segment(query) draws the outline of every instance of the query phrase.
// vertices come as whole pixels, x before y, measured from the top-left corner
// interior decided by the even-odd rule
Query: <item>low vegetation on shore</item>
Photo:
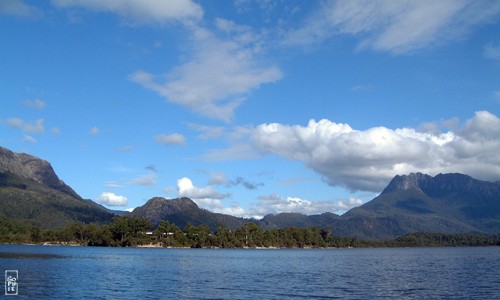
[[[340,248],[383,247],[424,247],[447,246],[500,246],[500,235],[461,234],[419,233],[408,234],[391,240],[361,240],[350,237],[342,237],[332,234],[330,228],[307,227],[309,228],[290,227],[279,229],[265,230],[253,223],[248,223],[233,231],[220,224],[213,233],[207,225],[195,226],[189,224],[183,229],[166,221],[162,221],[155,229],[147,219],[125,216],[113,218],[113,222],[105,225],[87,224],[76,222],[65,228],[57,230],[44,230],[23,223],[5,219],[0,219],[0,243],[64,245],[101,246],[122,247],[146,247],[151,246],[189,248]]]

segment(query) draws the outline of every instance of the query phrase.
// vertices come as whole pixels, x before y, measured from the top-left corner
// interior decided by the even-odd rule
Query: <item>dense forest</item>
[[[220,224],[213,233],[207,225],[195,226],[189,224],[182,229],[177,226],[166,221],[162,221],[155,229],[147,219],[130,216],[117,217],[109,224],[105,225],[87,224],[76,222],[67,227],[57,230],[45,230],[16,221],[0,218],[0,243],[17,243],[50,244],[123,247],[148,245],[164,247],[215,248],[255,248],[259,247],[270,248],[334,248],[399,247],[471,246],[500,246],[500,235],[460,234],[416,233],[408,234],[398,238],[389,240],[360,240],[350,237],[341,237],[333,235],[328,228],[308,227],[309,228],[290,227],[279,229],[264,230],[254,223],[248,223],[233,231]]]

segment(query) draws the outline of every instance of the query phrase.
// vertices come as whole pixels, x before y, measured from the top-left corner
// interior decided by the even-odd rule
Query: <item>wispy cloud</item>
[[[99,135],[100,131],[101,130],[97,127],[96,126],[92,127],[89,131],[89,134],[93,136],[95,136]]]
[[[44,125],[45,122],[44,119],[39,119],[34,122],[27,122],[19,118],[10,118],[6,120],[6,122],[9,127],[22,130],[23,132],[32,133],[44,133],[45,130]]]
[[[484,48],[483,54],[486,58],[495,60],[500,61],[500,45],[487,44]]]
[[[110,206],[126,206],[128,205],[128,201],[127,197],[119,195],[117,195],[111,192],[103,192],[100,196],[95,199],[96,202],[102,204]]]
[[[156,185],[157,183],[157,179],[158,175],[155,173],[151,172],[149,173],[143,174],[138,176],[138,177],[126,181],[126,184],[131,185],[149,186]]]
[[[0,14],[22,17],[37,18],[43,15],[41,10],[40,10],[34,6],[27,4],[20,0],[7,0],[5,1],[0,1]]]
[[[353,92],[364,92],[369,93],[367,92],[372,92],[374,89],[373,85],[369,84],[359,84],[359,85],[352,86],[350,90]]]
[[[134,147],[129,145],[125,146],[117,147],[115,149],[120,152],[130,152],[134,151]]]
[[[60,128],[58,127],[53,127],[51,130],[52,133],[56,135],[60,135],[62,132]]]
[[[22,102],[24,106],[29,107],[27,108],[37,109],[41,109],[45,108],[46,104],[45,102],[39,99],[35,99],[31,100],[25,100]]]
[[[156,142],[165,145],[185,145],[186,143],[186,138],[182,135],[178,133],[173,133],[171,134],[160,134],[155,136],[154,139]]]
[[[496,1],[481,1],[465,0],[461,1],[445,0],[441,1],[423,0],[393,1],[387,0],[380,1],[329,1],[308,19],[303,26],[291,32],[285,43],[289,45],[310,45],[336,36],[347,35],[357,38],[359,42],[358,47],[390,52],[396,54],[408,53],[461,38],[469,32],[474,27],[494,19],[500,12],[500,3]]]
[[[175,0],[167,1],[145,0],[108,0],[104,1],[94,0],[52,0],[52,4],[57,7],[62,8],[78,7],[87,9],[98,12],[108,12],[116,14],[124,18],[129,24],[138,25],[150,24],[154,25],[158,24],[162,25],[170,21],[188,22],[191,20],[198,20],[202,18],[203,14],[202,8],[197,4],[190,0]]]
[[[264,84],[274,82],[282,78],[282,74],[279,68],[275,66],[266,66],[257,59],[259,52],[259,38],[251,33],[246,31],[234,23],[219,21],[218,28],[230,33],[230,37],[223,40],[207,29],[195,25],[188,27],[192,35],[194,55],[186,62],[163,76],[157,76],[144,71],[138,71],[130,75],[130,79],[146,88],[150,89],[165,97],[168,102],[181,105],[200,115],[228,122],[233,120],[235,111],[247,97],[249,93]]]
[[[23,141],[27,143],[31,143],[33,144],[37,142],[36,139],[29,135],[24,135],[23,140]]]
[[[496,91],[493,93],[493,97],[499,101],[500,101],[500,91]]]

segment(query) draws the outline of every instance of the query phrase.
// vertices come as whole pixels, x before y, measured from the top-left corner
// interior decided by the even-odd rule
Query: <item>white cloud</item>
[[[221,200],[230,196],[230,194],[224,194],[217,192],[214,188],[209,186],[201,188],[194,185],[190,178],[185,177],[178,180],[177,183],[178,197],[187,197],[191,199],[197,203],[201,207],[210,211],[220,213],[228,213],[228,209]],[[233,207],[232,210],[236,210]]]
[[[128,199],[124,196],[117,195],[111,192],[103,192],[99,197],[95,199],[96,202],[102,204],[110,206],[126,206],[128,203]]]
[[[347,200],[341,200],[337,201],[337,205],[338,209],[342,210],[346,210],[346,211],[363,204],[363,201],[359,199],[351,197]]]
[[[494,45],[490,44],[486,46],[485,46],[484,50],[483,55],[487,58],[500,61],[500,45]]]
[[[92,127],[89,131],[89,134],[95,136],[99,135],[100,131],[101,130],[97,127],[96,126]]]
[[[24,132],[33,133],[44,133],[45,130],[44,125],[44,119],[39,119],[32,123],[27,122],[19,118],[10,118],[6,120],[7,125],[12,128],[20,129]]]
[[[43,109],[46,105],[47,104],[43,101],[39,99],[35,99],[33,100],[25,100],[23,101],[23,105],[29,108],[36,109]]]
[[[299,213],[308,215],[319,214],[326,212],[332,212],[337,210],[336,203],[335,201],[311,201],[295,197],[282,197],[276,194],[271,194],[271,195],[259,197],[259,202],[248,211],[253,216],[261,218],[268,214],[275,214],[288,212]]]
[[[26,4],[20,0],[9,0],[5,1],[0,1],[0,14],[4,14],[9,15],[21,17],[32,17],[36,18],[42,15],[42,13],[39,9],[34,6]]]
[[[421,49],[430,46],[461,38],[476,26],[494,19],[500,12],[500,5],[499,1],[447,0],[438,1],[428,0],[415,0],[401,1],[384,0],[380,1],[330,1],[309,18],[304,26],[292,32],[285,43],[289,44],[307,45],[327,39],[337,35],[349,35],[360,39],[359,47],[363,48],[368,47],[376,50],[387,51],[397,54],[406,53]]]
[[[309,167],[323,176],[326,182],[335,186],[344,186],[352,190],[359,190],[380,192],[393,176],[417,171],[430,174],[450,172],[461,172],[480,179],[496,181],[500,179],[500,118],[486,111],[480,111],[472,118],[466,121],[464,126],[452,132],[438,133],[420,132],[411,128],[390,129],[383,127],[376,127],[365,130],[355,130],[348,125],[335,123],[328,120],[315,121],[311,120],[307,126],[292,126],[275,123],[261,125],[256,128],[250,142],[260,151],[274,154],[290,159],[302,161]]]
[[[173,134],[165,135],[167,134],[162,134],[155,136],[154,140],[158,143],[166,145],[185,145],[186,141],[185,137],[183,135],[176,133],[171,133]]]
[[[193,182],[188,177],[183,177],[177,181],[177,185],[179,197],[186,197],[190,198],[194,200],[203,199],[222,199],[228,197],[228,195],[220,193],[211,187],[207,187],[201,188],[194,186]]]
[[[165,97],[168,102],[181,105],[200,115],[228,122],[234,118],[234,111],[243,102],[250,92],[267,83],[272,83],[282,78],[281,70],[274,66],[264,66],[258,62],[257,57],[259,50],[258,39],[250,33],[242,33],[237,28],[230,38],[225,40],[219,38],[206,29],[196,26],[190,27],[193,38],[194,55],[185,63],[179,66],[164,76],[165,80],[144,71],[138,71],[130,75],[129,79]],[[224,24],[224,30],[230,30],[226,27],[238,27],[234,24]]]
[[[197,4],[190,0],[170,0],[166,1],[156,0],[108,0],[104,1],[96,0],[52,0],[52,4],[61,8],[76,7],[80,7],[99,12],[110,12],[121,16],[133,24],[165,24],[166,22],[173,21],[187,22],[191,20],[198,20],[202,18],[203,14],[202,8]]]
[[[259,197],[258,202],[252,205],[248,210],[235,203],[227,207],[222,200],[230,197],[230,194],[223,194],[216,191],[212,186],[202,187],[198,187],[194,185],[190,178],[185,177],[177,180],[177,185],[178,197],[187,197],[193,200],[201,207],[213,212],[227,214],[239,217],[252,218],[263,218],[265,215],[292,212],[300,213],[308,215],[319,214],[326,212],[342,212],[351,208],[361,205],[362,201],[354,198],[344,201],[311,201],[295,197],[284,197],[274,194]],[[223,178],[216,175],[214,179],[218,182]],[[173,191],[168,189],[169,193]]]

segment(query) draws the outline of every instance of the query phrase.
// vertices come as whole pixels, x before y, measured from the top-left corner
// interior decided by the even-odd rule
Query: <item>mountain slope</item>
[[[413,173],[405,176],[396,176],[379,196],[371,201],[344,214],[342,218],[356,235],[367,237],[389,237],[419,231],[455,233],[477,232],[484,233],[500,233],[500,184],[477,180],[469,176],[461,174],[440,174],[434,177],[419,173]]]
[[[4,148],[0,147],[0,216],[19,221],[43,228],[60,228],[66,226],[75,221],[90,223],[94,222],[103,223],[109,222],[114,215],[91,201],[83,199],[60,179],[55,173],[50,163],[27,154],[18,154]]]
[[[239,218],[233,216],[210,212],[206,210],[199,208],[195,202],[188,198],[167,199],[159,197],[156,197],[149,200],[142,206],[135,209],[131,214],[148,219],[155,225],[159,224],[161,220],[166,220],[177,225],[178,227],[183,228],[189,223],[196,226],[203,225],[208,225],[214,232],[218,225],[222,224],[229,228],[234,229],[254,220]]]

